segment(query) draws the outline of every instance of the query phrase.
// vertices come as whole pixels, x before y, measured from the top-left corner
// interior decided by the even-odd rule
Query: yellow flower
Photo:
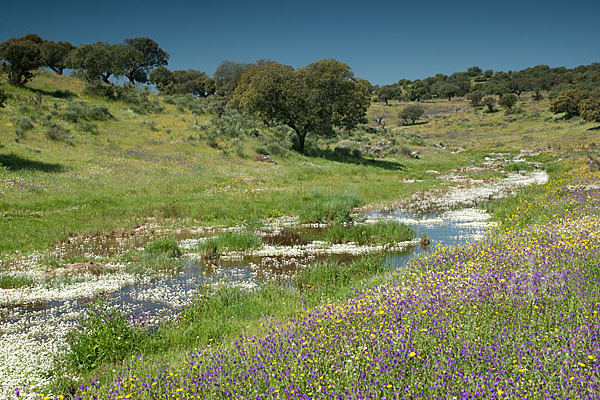
[[[409,352],[409,357],[411,357],[411,358],[416,356],[416,353],[415,352],[411,352],[410,354]]]

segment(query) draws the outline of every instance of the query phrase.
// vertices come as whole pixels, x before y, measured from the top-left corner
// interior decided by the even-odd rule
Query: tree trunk
[[[301,154],[304,154],[305,140],[306,134],[301,134],[297,132],[297,135],[299,143],[299,150]]]

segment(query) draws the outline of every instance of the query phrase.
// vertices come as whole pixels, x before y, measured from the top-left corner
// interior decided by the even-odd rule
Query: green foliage
[[[223,60],[216,70],[213,77],[217,87],[219,95],[221,95],[230,98],[233,94],[233,93],[241,79],[242,75],[247,71],[255,67],[255,64],[247,63],[238,63],[238,62]]]
[[[24,116],[24,117],[20,118],[17,123],[17,132],[23,134],[28,131],[32,130],[34,127],[33,123],[31,121],[28,117]]]
[[[337,195],[326,195],[320,192],[316,192],[310,196],[304,196],[302,203],[302,207],[297,214],[301,223],[350,222],[352,221],[351,213],[353,209],[363,204],[356,195],[348,193]]]
[[[117,64],[119,58],[120,62],[126,56],[122,53],[117,58],[117,53],[121,48],[117,47],[118,45],[113,45],[103,42],[98,42],[94,44],[86,44],[78,46],[69,53],[66,63],[69,68],[77,69],[81,71],[88,83],[95,83],[100,80],[109,85],[109,78],[117,71],[121,71],[122,66]]]
[[[3,108],[5,105],[5,103],[8,98],[8,96],[4,90],[0,88],[0,108]]]
[[[495,108],[496,102],[495,98],[491,96],[486,96],[488,97],[483,98],[481,104],[486,107],[487,107],[489,113],[495,111]]]
[[[449,101],[454,97],[458,95],[461,91],[461,89],[458,85],[451,83],[447,83],[440,86],[437,92],[440,97],[448,98]]]
[[[579,104],[579,112],[581,116],[585,121],[592,122],[600,122],[600,95],[595,95],[583,100]]]
[[[172,72],[164,67],[159,67],[150,74],[150,81],[156,84],[161,93],[166,95],[181,94],[192,94],[193,96],[205,98],[215,93],[216,89],[216,84],[214,80],[210,78],[203,72],[191,69],[187,70],[177,70]]]
[[[103,305],[98,304],[90,309],[87,313],[85,320],[81,322],[79,327],[71,331],[67,337],[67,342],[69,346],[69,350],[66,354],[64,362],[66,367],[72,371],[88,371],[93,369],[104,362],[118,362],[124,359],[138,348],[140,340],[144,333],[144,329],[133,326],[117,308],[104,309]]]
[[[66,109],[61,114],[61,116],[64,120],[75,123],[81,120],[86,120],[105,121],[114,118],[110,112],[108,106],[104,105],[94,105],[90,107],[88,103],[80,101],[68,102]]]
[[[335,60],[322,60],[295,71],[291,67],[278,64],[269,64],[257,67],[245,73],[235,91],[232,102],[233,106],[245,112],[257,115],[265,121],[273,120],[288,126],[295,131],[299,151],[304,152],[306,137],[309,133],[322,136],[335,136],[334,126],[350,129],[365,120],[366,112],[370,99],[370,86],[366,81],[354,79],[352,72],[347,65]]]
[[[374,256],[367,256],[348,264],[344,263],[340,264],[333,262],[321,262],[309,265],[298,274],[296,281],[296,287],[301,292],[316,292],[322,294],[328,294],[334,292],[340,288],[348,285],[352,282],[377,274],[385,272],[388,268],[380,257]]]
[[[65,128],[58,124],[51,122],[45,132],[47,138],[53,141],[68,141],[71,137],[69,131]]]
[[[473,107],[477,107],[481,106],[481,102],[485,95],[485,92],[481,90],[475,90],[467,95],[466,97],[471,103]]]
[[[260,248],[262,245],[262,240],[256,233],[250,232],[225,232],[213,237],[209,238],[203,241],[198,244],[198,250],[203,253],[208,258],[218,258],[221,253],[225,251],[242,251]]]
[[[387,221],[382,221],[371,224],[358,224],[350,225],[336,224],[327,230],[326,239],[332,243],[345,243],[352,242],[361,245],[384,244],[391,244],[410,240],[415,238],[415,233],[409,226],[401,223]]]
[[[12,85],[23,86],[34,77],[32,71],[43,65],[43,61],[40,50],[39,43],[43,40],[36,35],[28,35],[24,37],[15,39],[10,39],[0,44],[0,60],[4,61],[4,68],[8,74],[9,81]]]
[[[164,238],[157,241],[151,242],[146,245],[144,249],[145,252],[153,256],[165,256],[169,258],[178,258],[182,256],[182,252],[177,243],[174,239],[170,238]]]
[[[532,171],[534,168],[530,163],[524,162],[515,162],[513,163],[509,163],[509,164],[505,166],[504,170],[510,172],[528,171]]]
[[[41,55],[44,65],[52,70],[59,75],[62,75],[64,69],[67,68],[67,58],[69,54],[75,47],[71,43],[59,41],[60,42],[44,41],[40,46]]]
[[[34,279],[26,275],[22,274],[10,274],[2,273],[0,276],[0,289],[14,289],[34,285],[35,281]]]
[[[414,125],[421,117],[424,113],[424,107],[417,105],[412,105],[405,108],[398,114],[398,118],[404,122],[405,124],[409,124]]]
[[[586,97],[583,91],[579,89],[568,89],[560,92],[558,96],[551,102],[550,107],[550,111],[556,114],[559,113],[565,113],[567,118],[574,116],[579,115],[579,105],[581,101]]]
[[[498,104],[504,108],[508,111],[511,111],[516,104],[517,102],[517,96],[511,93],[509,94],[504,95],[499,99]]]
[[[134,50],[133,56],[129,57],[123,65],[123,74],[128,78],[130,83],[133,84],[136,82],[146,83],[148,80],[148,74],[156,68],[168,65],[169,54],[159,47],[155,41],[149,38],[143,37],[138,37],[125,40],[126,47]]]

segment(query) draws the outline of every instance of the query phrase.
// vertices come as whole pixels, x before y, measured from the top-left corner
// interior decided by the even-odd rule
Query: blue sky
[[[265,57],[297,68],[324,58],[335,58],[349,64],[357,76],[368,79],[375,84],[392,83],[404,78],[413,80],[441,73],[449,74],[476,65],[484,69],[515,70],[539,64],[570,67],[600,61],[600,1],[590,0],[548,1],[514,0],[493,1],[347,1],[214,1],[208,2],[107,0],[100,2],[74,1],[31,1],[25,4],[15,1],[2,5],[0,12],[0,41],[32,32],[50,40],[64,40],[76,44],[104,41],[118,44],[126,38],[145,36],[153,38],[171,55],[169,69],[195,68],[206,72],[211,76],[222,60],[249,62]]]

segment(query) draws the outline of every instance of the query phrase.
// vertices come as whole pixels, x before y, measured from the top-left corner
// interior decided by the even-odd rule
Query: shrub
[[[495,98],[491,96],[486,96],[488,97],[483,98],[481,104],[486,107],[487,107],[489,113],[496,111],[495,110],[496,101]]]
[[[256,153],[264,155],[269,155],[269,151],[266,146],[262,145],[255,147],[255,149]]]
[[[50,123],[50,125],[46,131],[45,134],[46,135],[48,139],[55,141],[65,141],[69,139],[70,137],[69,131],[59,125],[54,123]]]
[[[115,98],[115,90],[114,85],[110,84],[106,84],[102,82],[95,82],[93,83],[88,83],[84,89],[83,93],[87,95],[103,97],[113,99]]]
[[[600,95],[596,95],[589,98],[582,100],[579,105],[579,111],[581,116],[585,121],[592,122],[600,122]]]
[[[579,115],[579,105],[581,101],[585,98],[584,92],[580,89],[568,89],[560,92],[558,96],[551,102],[550,107],[550,111],[556,114],[561,113],[565,113],[567,118],[577,115]]]
[[[154,100],[152,101],[148,101],[133,105],[131,108],[134,112],[140,115],[149,114],[155,114],[160,113],[164,111],[164,106],[160,105],[158,101]]]
[[[113,116],[106,105],[97,105],[99,106],[94,106],[88,111],[87,115],[90,119],[98,121],[105,121],[109,119],[113,119],[114,117]]]
[[[22,118],[18,120],[17,124],[16,132],[19,137],[24,137],[26,132],[27,132],[33,129],[34,127],[33,123],[31,121],[28,117],[22,117]]]
[[[513,107],[516,105],[517,101],[517,96],[511,93],[509,94],[504,95],[499,99],[498,104],[504,108],[508,111],[512,111]]]
[[[95,123],[87,121],[81,121],[78,125],[78,129],[83,132],[87,132],[92,134],[95,135],[99,133],[98,127]]]
[[[3,108],[5,105],[6,100],[8,99],[8,95],[6,93],[3,89],[0,89],[0,108]]]
[[[398,118],[405,124],[410,124],[414,125],[419,118],[424,114],[424,108],[418,105],[413,105],[405,108],[398,114]]]

